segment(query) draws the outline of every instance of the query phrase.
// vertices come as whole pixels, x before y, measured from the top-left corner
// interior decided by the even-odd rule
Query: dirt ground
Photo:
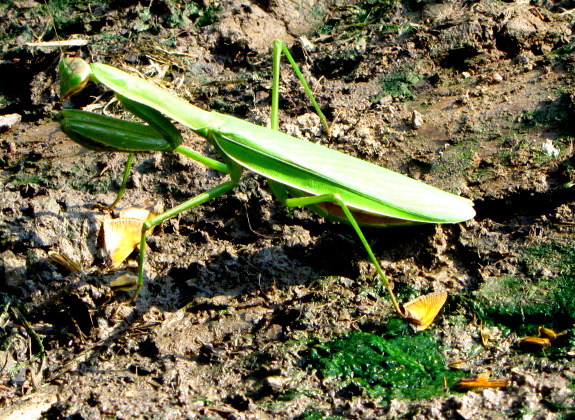
[[[575,166],[573,143],[575,124],[575,73],[574,4],[571,0],[519,2],[340,1],[236,0],[210,2],[138,1],[51,2],[51,6],[24,0],[0,4],[0,115],[16,114],[17,123],[3,124],[0,136],[0,300],[0,418],[307,419],[339,418],[496,419],[502,418],[565,419],[575,417]],[[261,125],[269,124],[272,39],[282,39],[294,54],[332,126],[327,136],[288,64],[282,66],[281,130],[363,159],[473,200],[478,216],[464,223],[364,230],[401,302],[435,291],[447,291],[450,298],[428,331],[416,334],[399,322],[372,264],[350,226],[327,221],[303,209],[288,210],[275,201],[262,177],[246,172],[237,190],[164,222],[148,238],[145,285],[134,305],[129,304],[132,291],[115,291],[108,283],[120,274],[137,272],[136,252],[115,271],[104,270],[97,236],[103,220],[112,216],[93,205],[113,202],[122,176],[126,155],[88,151],[65,137],[54,117],[63,106],[58,96],[58,48],[33,42],[85,39],[88,45],[70,49],[90,61],[107,63],[151,79],[202,108],[230,114]],[[117,209],[150,202],[170,208],[222,182],[221,174],[175,153],[138,154],[125,196]],[[92,84],[65,105],[130,119],[105,88]],[[457,379],[487,374],[507,386],[456,388]],[[187,146],[217,159],[205,140],[181,128]],[[542,326],[560,334],[550,341],[537,330]],[[58,263],[54,255],[69,257],[78,269]],[[425,364],[428,357],[438,370]]]

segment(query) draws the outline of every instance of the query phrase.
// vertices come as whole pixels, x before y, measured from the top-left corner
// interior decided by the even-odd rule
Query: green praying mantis
[[[228,180],[156,216],[144,223],[141,233],[137,287],[132,297],[132,303],[136,298],[144,282],[144,273],[146,233],[155,226],[170,218],[228,192],[239,184],[244,167],[266,178],[273,195],[287,207],[305,207],[325,218],[351,225],[365,249],[388,293],[397,314],[406,318],[395,296],[389,281],[359,226],[379,227],[434,223],[458,223],[474,217],[473,203],[468,199],[454,195],[379,166],[320,145],[299,139],[278,131],[278,115],[280,63],[282,53],[286,56],[326,128],[328,124],[304,78],[286,46],[280,41],[274,41],[273,64],[271,128],[262,127],[225,114],[203,110],[151,83],[111,66],[99,63],[88,64],[80,58],[63,58],[60,63],[61,97],[66,98],[81,90],[89,80],[99,82],[114,91],[122,106],[148,124],[126,121],[93,113],[70,109],[61,111],[60,120],[62,130],[73,140],[88,149],[129,153],[123,180],[116,199],[110,207],[115,206],[124,193],[134,153],[155,151],[180,153],[228,176]],[[182,136],[170,120],[180,123],[206,139],[220,157],[221,161],[211,159],[182,145]]]

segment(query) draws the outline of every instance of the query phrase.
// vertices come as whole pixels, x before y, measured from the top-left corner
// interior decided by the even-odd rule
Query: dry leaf
[[[477,388],[504,388],[509,385],[509,381],[505,379],[490,380],[490,372],[485,372],[474,377],[462,379],[455,384],[455,388],[459,390],[467,390]]]
[[[533,351],[548,348],[551,346],[551,340],[546,337],[532,337],[528,336],[520,339],[519,343],[519,347],[524,350],[529,351]]]
[[[569,330],[565,330],[558,333],[553,330],[554,329],[547,328],[540,326],[538,330],[539,334],[538,333],[538,337],[543,338],[547,338],[550,340],[554,340],[559,337],[566,334]]]
[[[404,304],[405,315],[406,319],[410,322],[413,329],[418,332],[427,329],[433,322],[447,299],[448,293],[446,292],[439,292],[421,296]]]
[[[108,269],[116,269],[133,251],[140,242],[142,231],[143,221],[135,219],[119,218],[105,220],[102,225],[101,236],[106,256],[105,264]]]
[[[49,252],[49,259],[50,261],[63,267],[71,273],[79,272],[83,270],[82,269],[81,264],[73,260],[67,255],[54,252]]]
[[[134,207],[129,207],[122,209],[119,213],[119,219],[132,219],[139,220],[143,223],[150,219],[150,218],[154,216],[148,208]]]
[[[133,289],[137,286],[138,276],[132,274],[126,273],[109,282],[110,287],[115,291],[128,291]]]
[[[538,336],[536,337],[529,336],[520,338],[519,346],[522,350],[529,351],[535,351],[540,350],[551,347],[552,344],[551,341],[554,340],[568,332],[568,329],[558,333],[551,329],[540,326],[538,329]]]
[[[100,234],[100,241],[105,252],[105,266],[110,269],[116,269],[127,258],[140,243],[143,224],[147,221],[156,216],[156,213],[161,211],[160,205],[148,204],[144,207],[127,207],[119,211],[119,218],[115,219],[108,219],[103,222]]]

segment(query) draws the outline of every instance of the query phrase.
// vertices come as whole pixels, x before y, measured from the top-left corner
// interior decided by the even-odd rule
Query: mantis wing
[[[251,124],[230,116],[220,115],[228,124],[219,126],[216,141],[219,147],[232,159],[241,165],[268,178],[313,195],[332,194],[338,193],[347,205],[366,212],[395,218],[425,223],[455,223],[470,219],[475,215],[473,204],[470,200],[449,193],[403,175],[332,149]]]

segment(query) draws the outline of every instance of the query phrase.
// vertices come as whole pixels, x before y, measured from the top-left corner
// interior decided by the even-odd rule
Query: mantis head
[[[78,57],[65,57],[60,60],[59,66],[60,80],[60,96],[63,102],[68,99],[68,98],[82,90],[90,79],[91,73],[91,69],[88,63],[84,60]]]
[[[75,142],[91,150],[134,153],[138,152],[171,151],[178,147],[183,140],[179,130],[163,115],[158,111],[150,107],[124,97],[116,92],[119,101],[130,112],[145,121],[147,124],[127,121],[90,112],[68,109],[62,110],[58,117],[63,132]],[[93,74],[92,66],[82,59],[77,57],[65,57],[59,62],[60,82],[60,95],[63,101],[83,89],[89,80],[97,81]]]

